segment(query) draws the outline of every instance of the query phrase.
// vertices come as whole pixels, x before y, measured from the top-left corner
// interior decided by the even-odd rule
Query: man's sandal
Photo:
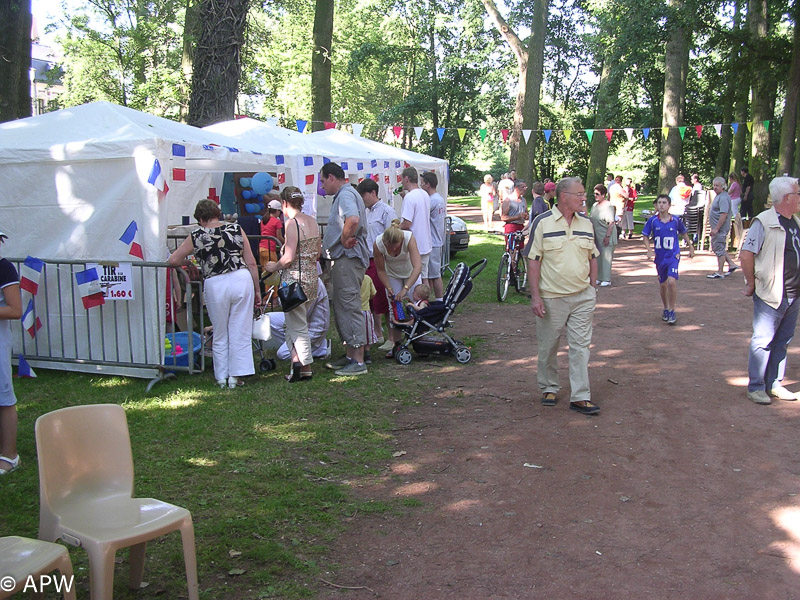
[[[0,476],[9,474],[14,471],[20,466],[21,462],[19,454],[13,459],[4,456],[0,456],[0,462],[9,463],[10,467],[6,469],[4,468],[0,468]]]
[[[542,397],[541,401],[543,406],[556,406],[557,400],[556,393],[550,392],[545,392]]]

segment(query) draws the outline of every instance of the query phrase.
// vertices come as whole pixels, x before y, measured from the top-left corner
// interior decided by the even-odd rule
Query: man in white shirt
[[[434,172],[426,172],[422,174],[420,186],[430,197],[430,222],[432,245],[432,249],[429,261],[428,276],[425,282],[434,293],[437,300],[443,298],[443,284],[441,274],[441,267],[443,260],[443,251],[445,231],[446,201],[437,191],[438,177]]]
[[[414,167],[407,167],[402,172],[401,179],[403,188],[406,193],[403,199],[401,215],[401,229],[411,231],[417,244],[418,249],[422,259],[422,279],[428,278],[428,266],[432,245],[430,226],[430,197],[418,184],[418,173]]]
[[[670,190],[669,195],[671,201],[671,205],[668,213],[681,219],[682,219],[691,193],[691,188],[685,184],[685,177],[680,173],[676,178],[676,185]]]

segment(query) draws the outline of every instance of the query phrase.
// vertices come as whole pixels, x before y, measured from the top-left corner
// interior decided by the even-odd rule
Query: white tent
[[[3,247],[4,257],[116,261],[138,262],[129,253],[130,245],[119,240],[132,221],[137,225],[136,242],[141,244],[145,261],[165,261],[167,225],[180,223],[182,217],[192,215],[197,200],[207,197],[225,171],[259,171],[276,166],[275,155],[249,151],[237,140],[105,102],[98,102],[0,124],[0,209],[0,229],[11,235]],[[141,287],[135,300],[84,310],[79,299],[76,308],[72,298],[62,298],[60,310],[75,320],[75,330],[51,327],[45,317],[57,311],[39,291],[34,304],[45,325],[34,340],[38,348],[42,343],[70,358],[86,357],[87,346],[120,343],[118,338],[96,340],[96,335],[120,335],[115,324],[118,309],[127,311],[128,327],[120,334],[133,339],[132,363],[140,356],[160,356],[164,335],[163,268],[159,280]],[[62,292],[50,278],[59,275],[58,269],[48,269],[47,285]]]

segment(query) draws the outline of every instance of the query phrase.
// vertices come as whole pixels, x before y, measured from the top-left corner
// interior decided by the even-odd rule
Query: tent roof
[[[267,124],[248,117],[218,123],[205,127],[203,130],[231,137],[254,148],[259,148],[264,151],[285,155],[320,155],[320,150],[316,150],[309,136],[286,128]]]
[[[258,168],[271,162],[271,159],[241,146],[241,141],[218,134],[107,102],[95,102],[0,124],[0,162],[11,163],[131,158],[142,145],[155,152],[172,144],[185,145],[187,168],[211,170],[231,170],[230,163],[240,163]]]
[[[323,139],[315,142],[321,149],[321,153],[327,155],[340,151],[345,152],[344,156],[351,158],[370,158],[403,160],[412,165],[432,169],[439,167],[444,167],[448,164],[446,160],[415,152],[353,135],[340,130],[332,129],[313,133],[309,137]]]

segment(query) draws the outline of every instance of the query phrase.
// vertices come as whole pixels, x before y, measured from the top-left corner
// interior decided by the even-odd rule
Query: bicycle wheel
[[[510,257],[506,251],[501,258],[497,276],[497,298],[500,303],[506,300],[508,294],[510,275],[511,271],[510,266]]]
[[[515,270],[515,285],[517,292],[522,293],[526,291],[527,283],[527,261],[521,254],[517,256]]]

